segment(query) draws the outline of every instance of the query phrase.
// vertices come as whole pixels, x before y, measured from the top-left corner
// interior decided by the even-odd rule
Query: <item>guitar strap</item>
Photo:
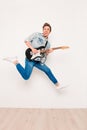
[[[45,45],[45,49],[46,48],[48,41],[46,41]]]

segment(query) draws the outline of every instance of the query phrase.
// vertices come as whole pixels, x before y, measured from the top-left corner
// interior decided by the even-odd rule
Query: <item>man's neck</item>
[[[43,33],[41,34],[45,37],[44,38],[48,39],[48,36],[44,36]]]

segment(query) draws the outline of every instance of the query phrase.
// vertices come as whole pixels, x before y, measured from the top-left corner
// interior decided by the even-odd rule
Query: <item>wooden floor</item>
[[[87,130],[87,109],[22,109],[18,108],[14,109],[6,108],[0,108],[0,130]]]

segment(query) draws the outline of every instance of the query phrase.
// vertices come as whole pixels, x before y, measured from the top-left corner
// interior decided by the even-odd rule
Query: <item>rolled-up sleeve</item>
[[[27,41],[31,42],[34,38],[36,34],[37,33],[33,33],[33,34],[25,38],[24,42],[28,42]]]

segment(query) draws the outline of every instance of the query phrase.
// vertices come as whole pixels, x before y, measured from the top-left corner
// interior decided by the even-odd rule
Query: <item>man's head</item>
[[[48,23],[44,23],[43,28],[43,33],[44,37],[48,37],[52,29],[50,24]]]

